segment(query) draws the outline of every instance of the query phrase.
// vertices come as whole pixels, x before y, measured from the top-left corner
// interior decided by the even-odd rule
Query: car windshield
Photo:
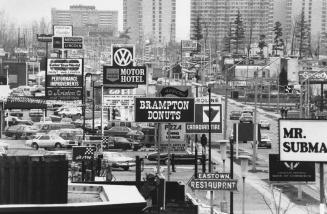
[[[269,139],[268,135],[263,134],[261,137],[261,139]]]
[[[128,139],[124,138],[117,138],[117,140],[121,142],[125,142],[128,143],[130,141]]]

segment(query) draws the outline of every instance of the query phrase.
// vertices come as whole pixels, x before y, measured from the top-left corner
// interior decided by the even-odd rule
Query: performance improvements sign
[[[83,59],[48,59],[47,63],[46,81],[46,85],[45,89],[46,95],[47,100],[83,100]]]
[[[181,122],[194,122],[194,98],[135,98],[135,122],[168,122],[172,123]]]
[[[326,162],[327,158],[327,120],[301,120],[279,119],[279,125],[280,159],[282,161],[301,161],[322,162]]]

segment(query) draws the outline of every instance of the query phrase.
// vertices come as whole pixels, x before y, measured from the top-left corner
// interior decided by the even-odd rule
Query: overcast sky
[[[34,20],[38,20],[42,17],[44,17],[50,21],[51,19],[51,8],[64,9],[68,9],[71,4],[95,5],[97,10],[119,10],[119,22],[118,24],[119,30],[122,30],[123,24],[122,18],[123,14],[123,0],[0,0],[0,9],[5,10],[10,19],[21,24]],[[190,6],[190,0],[176,0],[176,8],[177,12],[176,17],[177,17],[176,24],[176,38],[177,40],[189,38]]]

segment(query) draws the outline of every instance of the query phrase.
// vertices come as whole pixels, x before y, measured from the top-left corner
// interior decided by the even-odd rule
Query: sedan
[[[187,152],[185,153],[174,153],[174,158],[175,164],[194,164],[195,156],[194,154]],[[160,153],[160,163],[163,164],[168,164],[168,153]],[[150,161],[158,161],[158,154],[156,151],[155,153],[151,153],[145,156]],[[201,163],[201,155],[198,155],[198,159],[197,164]]]
[[[263,134],[262,133],[261,138],[258,143],[258,148],[266,148],[271,149],[272,146],[271,141],[272,141],[268,135],[267,134]]]
[[[242,123],[253,123],[253,119],[252,115],[244,114],[243,113],[239,120],[241,124]]]
[[[121,149],[125,150],[132,149],[135,151],[136,151],[142,147],[142,145],[138,142],[134,140],[129,138],[119,137],[112,137],[110,138],[109,139],[109,144],[113,144],[114,145],[114,149]]]
[[[260,128],[264,129],[268,129],[269,131],[270,127],[270,123],[266,120],[260,120],[259,124],[260,126]]]
[[[122,168],[126,171],[130,169],[129,168],[136,165],[135,160],[134,158],[128,157],[121,153],[115,152],[103,152],[103,160],[108,162],[112,167],[117,168]]]
[[[57,135],[43,134],[39,134],[41,135],[37,135],[34,139],[26,141],[25,145],[30,146],[36,149],[36,150],[39,148],[55,148],[70,147],[75,145],[76,144],[72,141],[66,140],[61,137]]]
[[[36,134],[39,130],[38,128],[34,126],[22,125],[15,125],[7,128],[4,133],[7,137],[14,137],[15,139],[24,138],[26,139]]]
[[[130,138],[140,140],[144,138],[144,133],[140,131],[136,130],[132,130],[131,128],[124,126],[115,126],[109,129],[110,130],[105,130],[104,133],[106,135],[112,136],[116,136]]]

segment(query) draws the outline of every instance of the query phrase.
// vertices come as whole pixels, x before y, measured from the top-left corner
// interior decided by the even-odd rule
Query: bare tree
[[[263,200],[266,205],[271,213],[272,214],[287,214],[289,210],[291,207],[291,202],[289,201],[284,209],[282,206],[282,191],[281,189],[279,190],[273,187],[269,189],[269,195],[271,195],[272,200],[269,200],[266,196],[265,194],[260,193]]]

